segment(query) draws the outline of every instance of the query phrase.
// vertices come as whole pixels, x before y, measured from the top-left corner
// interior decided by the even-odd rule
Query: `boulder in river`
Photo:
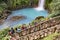
[[[14,21],[26,19],[26,17],[24,16],[14,16],[9,19],[12,21]]]
[[[39,19],[38,20],[42,18],[44,18],[44,16],[39,16],[35,18],[35,20]]]

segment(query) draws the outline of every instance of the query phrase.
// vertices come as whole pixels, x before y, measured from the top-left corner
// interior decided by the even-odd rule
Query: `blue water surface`
[[[41,16],[47,17],[48,16],[48,12],[46,10],[40,11],[38,11],[33,8],[24,8],[26,9],[15,10],[17,11],[12,11],[12,13],[8,18],[8,19],[12,16],[22,16],[20,15],[26,16],[26,19],[22,20],[14,21],[13,23],[13,21],[8,24],[8,25],[12,27],[16,25],[23,24],[27,24],[34,20],[36,17]],[[7,22],[9,22],[8,20]]]
[[[46,10],[40,11],[35,10],[34,8],[27,8],[23,9],[14,11],[12,11],[12,16],[18,16],[22,15],[28,17],[26,19],[18,21],[15,23],[16,25],[19,24],[25,24],[29,23],[35,19],[36,17],[41,16],[47,17],[48,13]]]

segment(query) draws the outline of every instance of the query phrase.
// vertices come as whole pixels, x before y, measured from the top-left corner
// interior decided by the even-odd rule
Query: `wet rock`
[[[44,36],[45,36],[46,38],[47,34],[46,32]]]
[[[44,32],[42,30],[40,34],[41,36],[42,39],[44,36]]]
[[[34,38],[34,36],[30,35],[29,38],[29,40],[33,40]]]
[[[4,10],[3,13],[4,13],[8,14],[12,12],[9,10]]]
[[[51,27],[52,32],[55,32],[56,28],[55,27]]]
[[[26,17],[24,16],[14,16],[9,19],[12,21],[14,21],[26,19]]]
[[[39,16],[35,18],[35,20],[39,19],[38,20],[45,17],[42,16]]]
[[[49,31],[46,29],[44,29],[44,32],[47,33]]]

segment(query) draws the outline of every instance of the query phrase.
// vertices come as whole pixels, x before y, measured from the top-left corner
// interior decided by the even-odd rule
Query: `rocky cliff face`
[[[11,11],[9,10],[5,10],[1,13],[0,14],[0,24],[1,24],[6,20],[4,19],[8,19],[7,18],[11,13]]]

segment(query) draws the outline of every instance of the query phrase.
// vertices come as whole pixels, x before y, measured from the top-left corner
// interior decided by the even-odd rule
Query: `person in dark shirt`
[[[23,30],[27,29],[26,28],[26,24],[23,24],[21,28]]]
[[[12,34],[16,33],[15,32],[13,28],[11,28],[11,32],[10,30],[11,34]]]

